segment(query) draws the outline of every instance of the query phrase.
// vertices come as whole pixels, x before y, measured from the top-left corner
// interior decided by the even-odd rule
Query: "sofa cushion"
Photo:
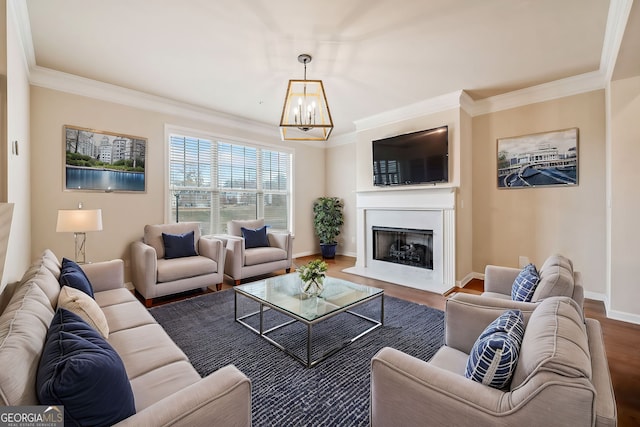
[[[49,269],[56,279],[58,281],[60,275],[62,266],[61,263],[55,255],[50,249],[46,249],[42,255],[42,261],[44,266]]]
[[[265,263],[283,260],[287,260],[287,252],[283,249],[272,247],[260,247],[258,248],[252,248],[245,251],[245,258],[244,262],[245,266],[264,264]]]
[[[265,225],[263,217],[262,219],[248,220],[234,220],[228,221],[227,226],[227,233],[233,236],[242,237],[242,233],[241,228],[243,227],[249,229],[257,229],[261,228]]]
[[[39,259],[30,266],[24,274],[21,280],[22,284],[32,281],[38,285],[48,297],[53,310],[57,309],[56,308],[58,296],[60,289],[60,285],[54,274],[45,266],[43,260]]]
[[[169,363],[135,378],[131,380],[131,386],[133,390],[135,398],[136,410],[140,411],[173,394],[197,382],[202,378],[188,361],[182,360],[171,363]]]
[[[530,302],[540,279],[536,268],[533,264],[529,264],[523,268],[514,281],[511,292],[511,297],[513,301]]]
[[[121,330],[135,328],[144,325],[157,323],[148,310],[143,308],[139,301],[124,302],[114,305],[107,306],[102,308],[103,311],[108,323],[110,332],[114,333]]]
[[[93,289],[88,278],[80,266],[76,263],[66,258],[63,258],[61,272],[59,281],[61,286],[69,286],[75,288],[84,292],[92,298],[94,298]]]
[[[507,310],[489,325],[478,338],[472,348],[466,365],[465,376],[477,382],[499,389],[505,388],[510,382],[517,363],[524,332],[524,320],[520,310]]]
[[[103,312],[95,300],[82,291],[64,285],[60,291],[57,304],[59,308],[63,308],[76,314],[92,327],[100,333],[104,338],[108,338],[109,332],[107,321]]]
[[[48,332],[37,375],[37,392],[41,404],[54,405],[64,405],[65,425],[112,425],[135,414],[134,396],[122,361],[116,352],[101,335],[75,314],[65,309],[57,309]]]
[[[195,249],[194,238],[194,232],[193,230],[186,233],[178,234],[172,234],[162,233],[165,254],[164,259],[170,259],[194,256],[198,256]]]
[[[17,288],[0,318],[0,384],[0,403],[5,406],[26,405],[37,405],[38,401],[36,393],[36,376],[39,360],[43,349],[48,327],[54,314],[48,298],[38,285],[31,281]]]
[[[568,297],[551,297],[540,302],[533,312],[527,324],[518,362],[511,386],[512,390],[521,385],[541,371],[547,371],[557,373],[565,377],[591,379],[591,365],[588,339],[581,309],[575,301]]]
[[[157,264],[157,282],[162,283],[214,273],[216,273],[218,268],[217,263],[209,258],[202,256],[189,257],[173,259],[158,259]]]
[[[571,261],[566,258],[559,255],[555,255],[547,259],[540,270],[540,281],[537,286],[532,298],[534,302],[553,296],[573,296],[575,283],[574,282],[573,270]]]
[[[250,229],[243,227],[241,227],[242,236],[245,240],[245,249],[250,248],[262,247],[266,247],[270,246],[269,241],[267,235],[267,225],[257,229]]]
[[[161,259],[165,257],[164,248],[164,243],[162,237],[162,233],[173,234],[179,234],[186,233],[190,231],[194,231],[194,241],[198,242],[201,235],[199,225],[197,222],[185,222],[181,223],[162,224],[150,225],[145,225],[144,232],[143,242],[155,249],[157,258]]]

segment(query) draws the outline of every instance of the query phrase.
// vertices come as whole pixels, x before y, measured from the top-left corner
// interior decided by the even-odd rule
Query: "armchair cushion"
[[[241,226],[241,230],[242,236],[245,240],[245,249],[261,247],[269,247],[269,241],[267,235],[267,226],[264,226],[257,229],[249,229]]]
[[[528,264],[517,276],[513,284],[511,292],[511,298],[515,301],[530,302],[532,299],[537,286],[540,280],[536,267],[532,264]]]
[[[122,361],[114,349],[98,333],[75,314],[64,309],[59,309],[54,316],[50,326],[37,374],[37,390],[40,403],[64,405],[65,421],[76,425],[111,425],[130,416],[135,414],[134,396]]]
[[[488,326],[478,338],[472,349],[467,362],[465,376],[477,382],[499,389],[506,388],[509,384],[516,366],[525,328],[522,313],[518,310],[508,310],[502,314]]]
[[[242,227],[249,229],[258,229],[264,226],[264,220],[262,217],[261,219],[251,220],[234,220],[228,221],[227,226],[227,230],[228,234],[233,236],[242,237]]]
[[[62,263],[62,268],[59,281],[61,286],[68,286],[75,288],[84,292],[92,298],[94,298],[94,292],[88,278],[80,266],[76,263],[64,257]]]
[[[164,258],[169,259],[179,258],[193,256],[197,255],[194,242],[194,230],[180,234],[174,234],[162,233],[162,237],[164,245],[164,249],[165,253]]]

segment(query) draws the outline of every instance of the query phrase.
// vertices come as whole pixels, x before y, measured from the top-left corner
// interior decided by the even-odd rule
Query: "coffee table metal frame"
[[[243,291],[241,285],[234,288],[234,316],[235,320],[257,334],[270,343],[300,362],[308,368],[313,367],[360,338],[378,328],[384,325],[384,291],[369,296],[312,320],[308,320],[258,297]],[[312,348],[313,344],[312,335],[312,327],[316,324],[328,319],[338,314],[345,312],[372,323],[373,325],[350,340],[330,350],[317,359],[312,360]],[[272,332],[296,322],[297,321],[307,326],[306,361],[267,335]],[[373,300],[377,298],[380,298],[380,320],[376,320],[355,312],[350,309]],[[264,327],[264,311],[272,309],[293,319],[265,330]],[[251,299],[259,304],[259,310],[238,317],[238,295]],[[244,320],[255,315],[259,315],[259,328],[257,329]]]

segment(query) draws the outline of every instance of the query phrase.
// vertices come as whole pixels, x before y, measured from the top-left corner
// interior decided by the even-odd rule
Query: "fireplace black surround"
[[[372,226],[373,242],[373,258],[376,260],[433,270],[433,230]]]

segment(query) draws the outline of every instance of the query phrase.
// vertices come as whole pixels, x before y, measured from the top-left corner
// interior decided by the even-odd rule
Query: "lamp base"
[[[86,233],[82,232],[74,232],[75,248],[75,262],[79,264],[86,264],[86,255],[85,251],[86,247]]]

